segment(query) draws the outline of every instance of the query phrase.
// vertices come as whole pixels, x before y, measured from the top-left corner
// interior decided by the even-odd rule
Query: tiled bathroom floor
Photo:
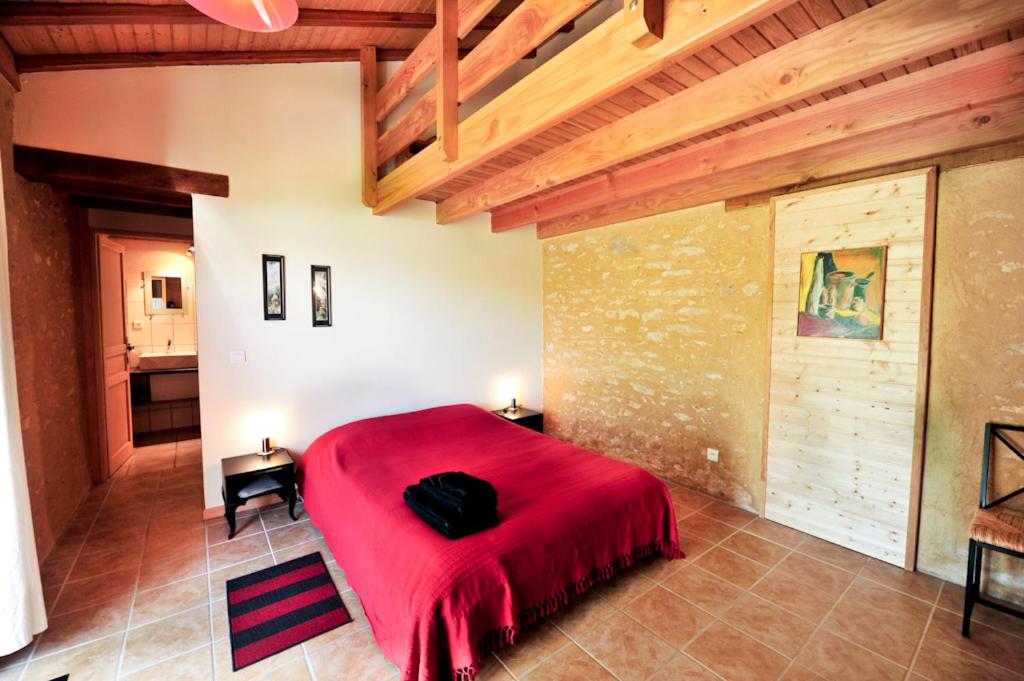
[[[1024,681],[1024,622],[979,607],[971,640],[959,637],[962,588],[905,572],[775,524],[680,487],[672,487],[687,560],[644,564],[591,594],[573,608],[534,628],[516,645],[488,659],[480,681],[674,681],[708,679],[747,681],[782,678],[792,680],[931,679]],[[123,471],[90,494],[69,531],[47,561],[43,573],[51,627],[24,650],[0,660],[0,681],[48,680],[70,671],[72,681],[111,679],[301,679],[367,681],[397,678],[398,672],[378,651],[358,603],[318,532],[304,516],[294,523],[280,505],[241,516],[239,536],[228,542],[223,520],[203,521],[199,440],[141,448]],[[231,672],[224,594],[224,580],[314,551],[322,551],[354,622],[236,673]]]

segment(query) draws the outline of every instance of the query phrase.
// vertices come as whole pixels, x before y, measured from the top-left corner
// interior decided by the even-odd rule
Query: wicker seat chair
[[[987,549],[1024,559],[1024,513],[999,506],[1024,492],[1024,486],[993,501],[988,501],[989,478],[994,440],[998,440],[1008,447],[1011,452],[1024,462],[1024,451],[1007,436],[1007,432],[1024,432],[1024,426],[989,423],[985,425],[985,437],[979,507],[971,523],[962,635],[969,638],[972,611],[975,604],[984,605],[1018,617],[1024,617],[1024,612],[984,598],[980,593],[983,552]]]

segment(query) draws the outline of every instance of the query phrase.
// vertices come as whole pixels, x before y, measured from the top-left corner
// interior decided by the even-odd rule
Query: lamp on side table
[[[222,459],[222,470],[223,478],[222,491],[225,507],[225,514],[229,527],[229,539],[236,534],[236,521],[235,516],[237,508],[246,504],[250,499],[270,494],[276,494],[289,504],[289,515],[293,521],[297,519],[294,512],[297,496],[295,481],[295,465],[288,451],[282,448],[276,448],[268,455],[254,453]]]

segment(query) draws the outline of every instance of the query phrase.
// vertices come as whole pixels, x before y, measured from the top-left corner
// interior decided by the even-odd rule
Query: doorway
[[[106,222],[96,233],[98,296],[103,377],[106,393],[103,406],[108,475],[132,475],[201,464],[201,445],[194,252],[191,236],[117,231],[109,227],[123,220],[142,228],[148,224],[144,216],[112,216],[92,212],[89,219]]]
[[[133,161],[14,144],[14,170],[27,180],[44,183],[69,196],[74,210],[70,226],[76,235],[76,256],[80,279],[87,390],[91,397],[84,406],[88,424],[93,482],[103,483],[135,456],[136,434],[132,416],[142,414],[132,402],[132,357],[129,350],[127,292],[124,282],[124,253],[109,239],[101,249],[100,241],[114,236],[154,238],[174,241],[192,240],[192,196],[229,197],[229,179],[226,175]],[[179,402],[176,422],[173,401],[170,407],[171,429],[165,429],[164,410],[156,417],[160,430],[153,430],[152,413],[148,414],[150,432],[173,431],[176,463],[179,441],[198,443],[198,438],[180,439],[197,434],[198,408],[189,407],[189,426],[183,426],[186,410]],[[154,290],[165,309],[170,306],[166,279],[162,279]],[[190,457],[199,460],[198,446],[192,445]],[[174,354],[175,341],[172,333],[170,351],[163,354]],[[98,216],[106,218],[102,225],[93,219]],[[100,305],[105,297],[109,302],[105,308]],[[101,287],[110,289],[104,297]]]

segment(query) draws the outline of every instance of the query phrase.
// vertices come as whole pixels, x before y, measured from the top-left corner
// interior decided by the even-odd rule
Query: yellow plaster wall
[[[548,433],[645,466],[665,477],[755,509],[760,506],[762,490],[760,473],[768,360],[767,344],[771,263],[770,214],[766,206],[725,213],[722,204],[712,204],[544,241],[545,417]],[[963,582],[969,521],[977,505],[983,424],[990,420],[1024,424],[1024,158],[959,168],[939,174],[932,358],[918,569],[955,581]],[[990,589],[1022,601],[1023,566],[1005,560],[992,563]],[[1024,484],[1024,475],[1015,476],[1005,459],[1003,486]],[[721,448],[721,463],[708,463],[703,450],[711,445]]]
[[[761,506],[760,469],[763,415],[767,376],[766,358],[769,308],[767,285],[771,278],[768,206],[728,212],[718,203],[549,240],[544,245],[545,422],[548,433],[644,466],[667,478],[696,487],[753,509]],[[709,463],[705,457],[706,447],[720,448],[720,463]]]
[[[957,582],[965,578],[968,525],[978,502],[984,423],[990,421],[1024,424],[1024,195],[1024,158],[955,169],[940,175],[938,201],[932,358],[919,549],[919,568]],[[1024,601],[1024,564],[1020,561],[1001,560],[994,563],[992,591]],[[1024,463],[1001,456],[996,471],[1001,490],[1024,485]]]

